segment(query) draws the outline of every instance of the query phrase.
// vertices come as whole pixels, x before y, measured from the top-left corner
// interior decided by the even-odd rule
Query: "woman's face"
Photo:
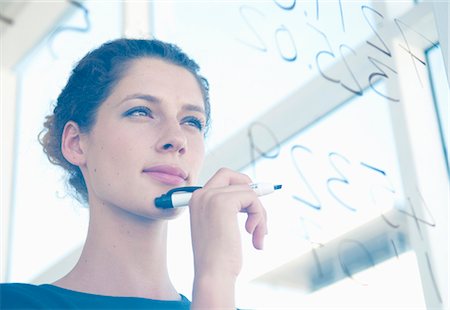
[[[150,218],[167,218],[178,214],[181,208],[167,210],[155,208],[154,199],[172,188],[197,184],[196,180],[204,158],[204,125],[206,121],[202,93],[198,82],[190,72],[183,68],[155,58],[142,58],[132,62],[124,76],[99,108],[95,124],[90,132],[81,136],[86,150],[86,163],[82,169],[87,184],[90,204],[99,203],[121,208],[132,213]]]

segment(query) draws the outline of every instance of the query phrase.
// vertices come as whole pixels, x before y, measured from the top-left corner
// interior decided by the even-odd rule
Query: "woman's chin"
[[[187,208],[174,208],[166,209],[156,208],[155,205],[144,211],[139,212],[135,212],[139,215],[147,219],[152,220],[169,220],[174,219],[180,216]]]
[[[161,216],[166,219],[174,219],[178,217],[183,213],[186,211],[187,207],[182,207],[184,208],[179,208],[161,209],[157,209],[161,211]]]

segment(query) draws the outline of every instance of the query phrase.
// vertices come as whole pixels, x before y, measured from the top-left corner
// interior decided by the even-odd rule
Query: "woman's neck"
[[[67,275],[53,284],[65,288],[94,294],[116,296],[129,296],[168,300],[179,299],[179,296],[172,284],[168,275],[166,254],[167,242],[167,221],[147,219],[118,208],[100,204],[91,207],[89,228],[87,238],[80,259],[72,271]]]

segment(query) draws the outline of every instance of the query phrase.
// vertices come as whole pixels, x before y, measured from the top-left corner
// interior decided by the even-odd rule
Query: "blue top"
[[[62,288],[49,284],[37,285],[18,283],[9,283],[7,284],[0,284],[0,309],[175,309],[184,309],[188,310],[190,307],[190,301],[184,296],[180,294],[181,300],[173,301],[156,300],[136,297],[122,297],[99,295],[74,291]]]

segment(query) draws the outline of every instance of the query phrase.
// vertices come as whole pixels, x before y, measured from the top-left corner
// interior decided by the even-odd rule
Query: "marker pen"
[[[159,197],[155,199],[155,203],[156,207],[165,209],[170,208],[175,208],[179,207],[188,206],[191,197],[193,192],[198,189],[203,188],[199,186],[193,186],[191,187],[183,187],[175,188],[171,190]],[[274,185],[270,183],[253,183],[249,185],[256,193],[259,196],[261,196],[269,194],[276,190],[281,189],[282,185]]]

